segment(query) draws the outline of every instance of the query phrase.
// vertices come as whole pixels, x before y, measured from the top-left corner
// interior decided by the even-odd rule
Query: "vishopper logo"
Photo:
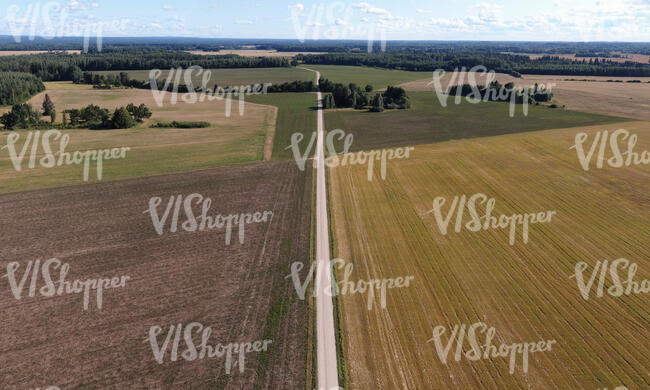
[[[162,197],[152,197],[149,201],[149,208],[142,213],[150,215],[155,230],[158,235],[163,235],[167,223],[169,223],[169,232],[174,233],[181,229],[187,232],[203,231],[207,229],[226,229],[226,235],[225,239],[226,245],[230,245],[233,226],[239,226],[239,242],[243,245],[245,237],[245,224],[270,222],[273,215],[272,211],[223,215],[219,214],[213,216],[209,215],[212,199],[196,193],[184,197],[180,195],[171,195],[164,210],[161,214],[158,209],[162,202]],[[178,222],[181,215],[181,206],[186,219],[182,222]],[[200,205],[200,215],[195,215],[194,210]]]
[[[373,52],[376,41],[379,41],[380,50],[386,52],[387,30],[392,22],[403,22],[403,18],[393,16],[387,11],[373,6],[367,3],[361,3],[349,5],[339,1],[327,4],[321,3],[312,5],[310,11],[306,10],[304,5],[300,3],[288,7],[290,11],[295,34],[299,41],[303,44],[308,36],[312,39],[329,39],[333,40],[346,39],[355,39],[361,37],[367,38],[367,53]],[[355,15],[355,10],[371,15],[376,15],[376,21],[366,17],[361,18],[359,23],[353,24],[352,19]]]
[[[225,371],[228,376],[232,370],[237,364],[240,373],[244,373],[246,353],[266,351],[273,340],[269,340],[210,345],[209,340],[212,333],[212,327],[205,327],[196,321],[185,326],[183,324],[171,325],[161,345],[157,337],[163,332],[162,326],[151,326],[146,342],[150,344],[155,359],[158,364],[163,364],[169,348],[170,340],[172,344],[169,354],[169,361],[176,362],[179,358],[179,348],[182,340],[187,348],[180,355],[180,359],[190,361],[201,360],[207,358],[225,358]],[[195,333],[200,335],[200,344],[195,344]],[[233,354],[237,355],[237,359],[233,360]]]
[[[170,69],[164,82],[159,79],[162,75],[163,71],[159,69],[152,69],[149,74],[149,83],[153,97],[159,107],[163,107],[165,97],[168,92],[172,93],[169,102],[172,106],[178,103],[179,92],[182,93],[181,100],[188,104],[194,104],[198,102],[211,101],[221,101],[225,99],[225,116],[230,118],[232,106],[232,96],[238,97],[239,101],[239,115],[243,117],[245,110],[245,96],[267,94],[270,83],[224,87],[217,85],[212,87],[208,85],[212,77],[212,71],[206,70],[199,66],[195,65],[185,69],[180,67],[175,69]],[[193,86],[193,78],[196,71],[196,77],[201,77],[201,85],[197,87]]]
[[[14,169],[19,173],[22,169],[27,150],[30,150],[27,167],[32,169],[39,165],[44,168],[52,168],[67,165],[83,165],[83,180],[88,182],[92,162],[96,163],[96,178],[102,181],[104,161],[120,159],[125,159],[130,147],[124,147],[107,149],[66,152],[66,148],[70,141],[70,136],[54,129],[43,132],[42,137],[40,131],[27,132],[22,148],[18,146],[21,133],[13,132],[7,136],[7,144],[0,149],[7,149]],[[59,141],[59,150],[54,153],[50,141]],[[38,153],[39,141],[44,154],[41,158]]]
[[[529,231],[529,225],[539,223],[548,223],[552,222],[552,216],[558,212],[554,211],[544,211],[536,213],[516,214],[509,215],[503,214],[498,216],[492,215],[495,208],[496,200],[493,198],[488,198],[486,194],[478,193],[468,197],[464,195],[454,197],[446,216],[443,215],[442,208],[447,202],[447,198],[440,196],[435,198],[433,202],[433,208],[427,213],[433,213],[438,227],[442,235],[446,235],[454,213],[456,214],[454,229],[457,234],[464,228],[471,232],[477,232],[491,228],[494,229],[509,229],[509,245],[515,245],[517,225],[522,227],[522,236],[524,244],[528,243]],[[472,219],[463,225],[463,219],[466,209]],[[482,217],[479,215],[478,206],[485,203],[485,210]]]
[[[125,288],[130,276],[69,281],[65,280],[71,267],[68,263],[62,263],[58,258],[52,258],[41,263],[40,259],[28,262],[23,272],[22,277],[18,278],[18,272],[21,266],[19,262],[10,262],[7,266],[7,276],[12,293],[17,301],[22,299],[26,283],[29,277],[28,297],[33,298],[38,294],[44,297],[60,296],[64,294],[78,294],[83,293],[83,309],[88,311],[91,290],[95,290],[97,308],[101,311],[103,304],[103,293],[104,289]],[[37,290],[40,272],[43,286]],[[59,271],[58,279],[54,279],[52,273],[58,269]]]
[[[39,387],[35,388],[30,388],[27,390],[62,390],[58,387],[56,386],[50,386],[46,387],[42,387],[44,388]]]
[[[588,152],[585,153],[584,145],[589,137],[587,133],[582,132],[575,135],[575,144],[569,148],[576,149],[576,153],[583,170],[588,171],[597,147],[598,149],[598,155],[596,161],[596,168],[603,168],[605,161],[611,168],[619,168],[624,166],[639,165],[646,165],[650,163],[650,152],[645,150],[640,153],[633,151],[639,137],[624,129],[619,129],[610,133],[606,130],[595,134]],[[627,141],[627,150],[621,153],[620,141]],[[609,148],[612,157],[606,158],[606,151]]]
[[[472,67],[468,72],[467,67],[456,68],[451,74],[445,89],[442,85],[442,79],[446,76],[447,72],[441,68],[434,71],[432,81],[427,86],[433,85],[437,97],[442,107],[447,107],[448,101],[451,96],[455,95],[454,104],[460,105],[463,97],[469,104],[478,104],[482,102],[492,101],[509,102],[509,116],[514,117],[517,106],[521,106],[523,115],[528,116],[529,104],[536,100],[545,101],[550,101],[553,96],[552,88],[557,85],[555,83],[537,84],[518,88],[512,83],[501,85],[496,79],[496,74],[494,70],[488,71],[487,67],[480,65]],[[467,76],[467,83],[464,82]]]
[[[353,264],[349,263],[346,264],[345,260],[338,258],[330,261],[327,265],[332,268],[336,266],[344,270],[344,275],[343,280],[333,285],[328,285],[323,292],[328,296],[367,294],[367,309],[372,311],[376,293],[380,299],[379,304],[382,309],[386,309],[386,302],[387,290],[395,288],[408,288],[415,277],[412,276],[352,281],[351,279],[353,271]],[[323,273],[323,266],[319,263],[313,262],[307,275],[303,283],[300,280],[300,274],[304,267],[303,262],[294,262],[291,266],[291,274],[284,278],[291,278],[297,293],[300,299],[304,300],[306,295],[306,291],[313,278],[316,271],[316,280],[321,281]],[[314,297],[318,296],[319,291],[314,287],[313,292]]]
[[[517,358],[517,355],[521,355],[522,361],[522,369],[524,373],[528,372],[529,353],[552,351],[552,346],[557,340],[543,340],[538,342],[524,343],[502,344],[498,346],[492,345],[492,342],[495,337],[496,331],[495,327],[488,327],[484,322],[478,322],[468,326],[465,324],[455,325],[451,334],[446,344],[442,342],[442,337],[447,330],[445,326],[436,326],[433,330],[432,338],[427,342],[433,342],[441,362],[445,365],[447,364],[454,341],[456,342],[456,349],[453,358],[458,363],[463,356],[470,361],[477,361],[481,359],[498,358],[496,357],[509,358],[509,373],[514,375]],[[485,342],[481,345],[478,340],[480,333],[485,333]],[[463,353],[465,340],[466,338],[470,348]]]
[[[100,21],[94,22],[92,16],[80,17],[73,17],[72,13],[79,8],[80,3],[76,1],[66,5],[56,2],[49,2],[42,4],[38,2],[18,5],[10,5],[7,9],[7,14],[6,18],[12,35],[16,43],[20,43],[23,37],[27,37],[31,41],[38,37],[48,40],[68,36],[83,37],[83,51],[88,53],[91,37],[96,37],[97,51],[102,51],[104,28],[113,31],[124,31],[129,20],[116,20],[106,23]],[[87,8],[96,8],[97,3],[90,3]],[[73,7],[74,3],[78,7]]]
[[[367,151],[349,152],[351,146],[354,138],[353,134],[346,134],[343,130],[337,129],[328,132],[326,139],[326,147],[330,156],[325,159],[325,163],[328,168],[335,168],[340,166],[367,165],[367,178],[369,182],[373,180],[375,164],[377,160],[380,164],[380,175],[383,181],[386,179],[387,167],[387,160],[410,158],[410,152],[416,149],[413,147],[402,147],[391,149],[386,149]],[[303,133],[293,133],[291,139],[291,145],[286,148],[292,150],[296,162],[300,170],[304,171],[306,167],[306,162],[311,154],[317,139],[317,133],[313,132],[306,149],[302,154],[300,150],[300,145],[304,138]],[[339,141],[343,141],[343,150],[341,154],[336,151],[335,138]],[[317,168],[317,162],[315,159],[312,167]]]
[[[634,280],[638,267],[637,263],[632,263],[628,260],[624,258],[620,258],[613,261],[609,265],[607,260],[597,262],[590,275],[585,281],[585,274],[589,266],[586,262],[580,262],[576,264],[574,274],[569,277],[575,278],[577,283],[578,288],[583,299],[588,300],[597,277],[598,277],[598,283],[596,287],[596,297],[600,298],[604,297],[606,275],[608,270],[609,272],[612,284],[605,292],[614,297],[621,297],[622,295],[639,294],[647,294],[650,290],[650,280],[644,280],[640,282]],[[619,274],[619,267],[621,271],[627,268],[627,278],[623,281]]]

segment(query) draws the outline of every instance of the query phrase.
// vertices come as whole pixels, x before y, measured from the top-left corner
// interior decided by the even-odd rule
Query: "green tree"
[[[43,114],[45,116],[51,116],[53,110],[54,111],[55,110],[55,106],[51,99],[50,100],[49,94],[46,94],[44,100],[42,104]]]
[[[373,89],[374,89],[372,85],[366,85],[365,87],[365,91],[369,93],[373,91]]]
[[[126,108],[122,107],[115,110],[111,121],[113,128],[120,129],[124,129],[134,127],[136,122],[129,113]]]
[[[384,102],[383,97],[381,93],[377,93],[373,99],[372,102],[372,106],[371,111],[374,112],[380,112],[384,111]]]

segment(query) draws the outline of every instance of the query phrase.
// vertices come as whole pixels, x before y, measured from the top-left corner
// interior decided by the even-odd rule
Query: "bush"
[[[12,107],[11,111],[4,114],[0,117],[0,121],[5,127],[5,128],[10,130],[16,128],[16,127],[26,129],[40,124],[40,113],[28,104],[17,104]]]
[[[202,122],[180,121],[173,121],[171,122],[158,122],[150,126],[152,128],[206,128],[212,125],[208,122]]]

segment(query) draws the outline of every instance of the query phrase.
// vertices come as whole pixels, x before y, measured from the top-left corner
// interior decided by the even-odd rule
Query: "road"
[[[317,350],[318,372],[318,390],[339,390],[333,303],[331,294],[325,293],[326,286],[331,286],[331,269],[329,265],[330,259],[329,232],[327,197],[327,191],[325,178],[324,125],[322,101],[322,95],[319,88],[317,94],[318,104],[318,116],[317,120],[318,128],[315,162],[317,166],[317,180],[316,221],[317,225],[316,236],[316,256],[318,263],[317,270],[321,271],[321,276],[316,278],[317,299]],[[316,73],[316,81],[317,85],[321,73],[307,68],[302,68]]]

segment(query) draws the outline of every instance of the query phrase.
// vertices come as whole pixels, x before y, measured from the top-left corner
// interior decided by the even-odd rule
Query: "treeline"
[[[144,104],[137,106],[132,103],[127,106],[115,109],[111,115],[109,110],[92,104],[80,109],[63,110],[62,123],[54,123],[57,115],[54,103],[50,99],[47,94],[43,103],[43,113],[26,103],[13,105],[10,111],[0,116],[0,123],[9,131],[17,128],[24,129],[57,128],[65,129],[74,128],[109,129],[123,129],[133,127],[144,119],[152,116],[150,109]],[[42,120],[42,116],[49,116],[51,121],[47,122]]]
[[[434,71],[440,68],[450,72],[463,67],[470,69],[475,66],[483,65],[489,70],[512,75],[518,77],[522,74],[586,75],[595,76],[644,77],[650,77],[650,64],[644,64],[632,62],[619,63],[612,61],[593,61],[585,60],[579,61],[552,56],[544,56],[538,59],[531,59],[527,56],[503,54],[471,54],[397,53],[384,53],[358,54],[316,54],[298,55],[297,59],[309,64],[343,65],[364,66],[413,71]]]
[[[373,86],[367,85],[363,89],[354,83],[346,85],[339,83],[335,83],[327,79],[319,79],[319,87],[321,91],[327,93],[323,98],[323,109],[336,108],[348,108],[363,109],[368,108],[374,112],[379,112],[385,109],[403,109],[410,108],[410,101],[404,89],[397,87],[388,86],[385,92],[379,92],[372,96]]]
[[[452,86],[448,89],[447,94],[452,95],[461,96],[488,101],[513,102],[517,104],[522,104],[525,102],[529,104],[534,104],[538,102],[550,102],[553,97],[553,93],[550,89],[542,88],[536,83],[533,88],[516,88],[514,83],[511,82],[503,85],[497,81],[493,81],[487,86],[479,86],[467,84]]]
[[[34,95],[39,93],[45,90],[45,86],[40,79],[29,73],[8,72],[6,73],[0,73],[0,105],[14,105],[26,101]]]
[[[335,52],[346,53],[363,52],[367,50],[368,40],[313,40],[309,39],[302,42],[296,39],[256,39],[222,38],[146,37],[103,37],[103,52],[115,52],[135,50],[196,50],[215,51],[223,49],[241,49],[253,47],[260,50],[266,50],[316,52]],[[565,54],[582,53],[609,53],[618,52],[650,55],[650,42],[567,42],[455,41],[415,41],[389,40],[386,46],[387,52],[403,52],[456,53],[467,52],[488,54],[509,52],[514,53]],[[14,36],[0,36],[0,50],[83,50],[84,37],[61,37],[45,39],[41,37],[22,37],[20,43],[15,42]],[[381,42],[375,41],[373,45],[373,52],[380,51]],[[89,47],[91,52],[97,50],[93,39]]]
[[[243,57],[236,55],[195,55],[178,51],[128,51],[120,53],[102,53],[75,55],[55,54],[46,54],[0,57],[0,72],[23,72],[30,73],[40,78],[44,81],[70,81],[85,71],[134,70],[169,69],[181,67],[185,69],[195,65],[205,68],[250,68],[273,67],[288,67],[292,65],[289,59],[280,57]]]
[[[145,80],[131,79],[126,71],[118,74],[111,74],[105,75],[88,72],[84,72],[78,75],[73,79],[73,83],[93,85],[96,89],[127,88],[150,89],[150,80]],[[266,93],[301,92],[316,92],[316,87],[314,81],[306,81],[297,80],[275,85],[266,85]],[[175,84],[175,80],[171,80],[166,89],[169,92],[176,91],[180,93],[188,93],[193,88],[193,92],[203,92],[202,86],[190,87],[183,83]],[[156,80],[157,88],[161,91],[165,89],[165,80]],[[217,92],[218,84],[208,88],[205,92]],[[229,88],[221,86],[224,89]]]

